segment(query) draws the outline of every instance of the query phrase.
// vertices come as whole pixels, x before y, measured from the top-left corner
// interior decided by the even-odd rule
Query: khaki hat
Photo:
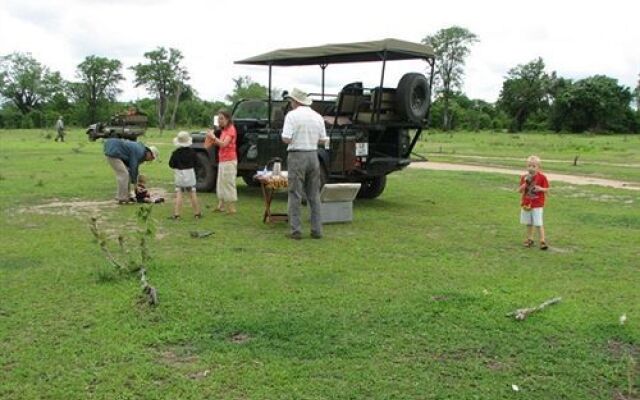
[[[178,147],[188,147],[192,145],[192,140],[191,135],[188,133],[190,132],[182,131],[177,134],[177,135],[173,140],[173,144]]]
[[[147,148],[149,152],[150,151],[152,153],[154,161],[155,160],[157,160],[159,156],[159,151],[157,147],[155,146],[151,146]]]
[[[297,88],[293,88],[291,92],[285,96],[286,99],[290,98],[304,106],[309,106],[311,105],[313,101],[312,100],[307,93]]]

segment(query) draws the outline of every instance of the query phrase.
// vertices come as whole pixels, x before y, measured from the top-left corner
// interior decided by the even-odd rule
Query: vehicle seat
[[[271,127],[277,129],[279,129],[283,127],[284,121],[285,116],[284,111],[281,107],[276,107],[272,110],[271,123]]]
[[[352,117],[356,111],[360,102],[362,98],[363,92],[362,82],[354,82],[344,86],[340,92],[338,96],[337,108],[336,113],[339,116],[345,116]]]
[[[357,114],[359,106],[363,99],[363,89],[362,82],[355,82],[347,84],[343,87],[338,96],[335,115],[333,119],[334,125],[340,126],[350,124],[356,114]]]

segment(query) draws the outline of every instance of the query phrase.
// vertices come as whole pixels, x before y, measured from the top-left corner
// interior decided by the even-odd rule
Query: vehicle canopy
[[[283,49],[273,51],[235,62],[235,64],[256,65],[268,66],[269,71],[268,88],[268,127],[271,127],[272,93],[272,67],[277,66],[300,66],[319,65],[322,71],[321,84],[321,100],[325,99],[325,70],[327,65],[339,63],[372,62],[377,61],[382,63],[380,87],[383,87],[385,72],[385,65],[387,61],[423,59],[430,65],[431,72],[429,81],[428,92],[429,94],[433,81],[435,58],[433,47],[422,44],[395,39],[388,38],[381,40],[375,41],[335,44],[328,44],[319,46]],[[376,120],[379,120],[381,96],[377,99]]]
[[[389,38],[377,41],[336,44],[330,44],[319,46],[284,49],[277,50],[234,62],[238,64],[276,66],[288,66],[321,65],[340,63],[365,62],[376,61],[421,59],[434,60],[434,53],[432,47],[426,45]]]

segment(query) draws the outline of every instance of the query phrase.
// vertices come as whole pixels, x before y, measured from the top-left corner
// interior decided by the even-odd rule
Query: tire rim
[[[411,106],[412,110],[419,111],[422,109],[426,101],[426,92],[423,87],[417,87],[413,90],[411,98]]]

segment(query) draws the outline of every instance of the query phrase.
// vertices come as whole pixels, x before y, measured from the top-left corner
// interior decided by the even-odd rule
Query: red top
[[[230,136],[231,140],[227,146],[221,147],[219,148],[218,159],[219,162],[232,161],[237,160],[236,143],[237,132],[233,125],[229,125],[223,129],[221,133],[220,140],[224,142]]]
[[[548,188],[549,184],[547,179],[545,175],[540,172],[537,172],[529,183],[526,182],[526,177],[529,175],[522,175],[520,179],[520,185],[527,183],[525,189],[522,194],[521,206],[528,206],[532,208],[544,207],[545,199],[545,193],[540,191],[535,191],[535,186],[539,186],[543,188]]]

